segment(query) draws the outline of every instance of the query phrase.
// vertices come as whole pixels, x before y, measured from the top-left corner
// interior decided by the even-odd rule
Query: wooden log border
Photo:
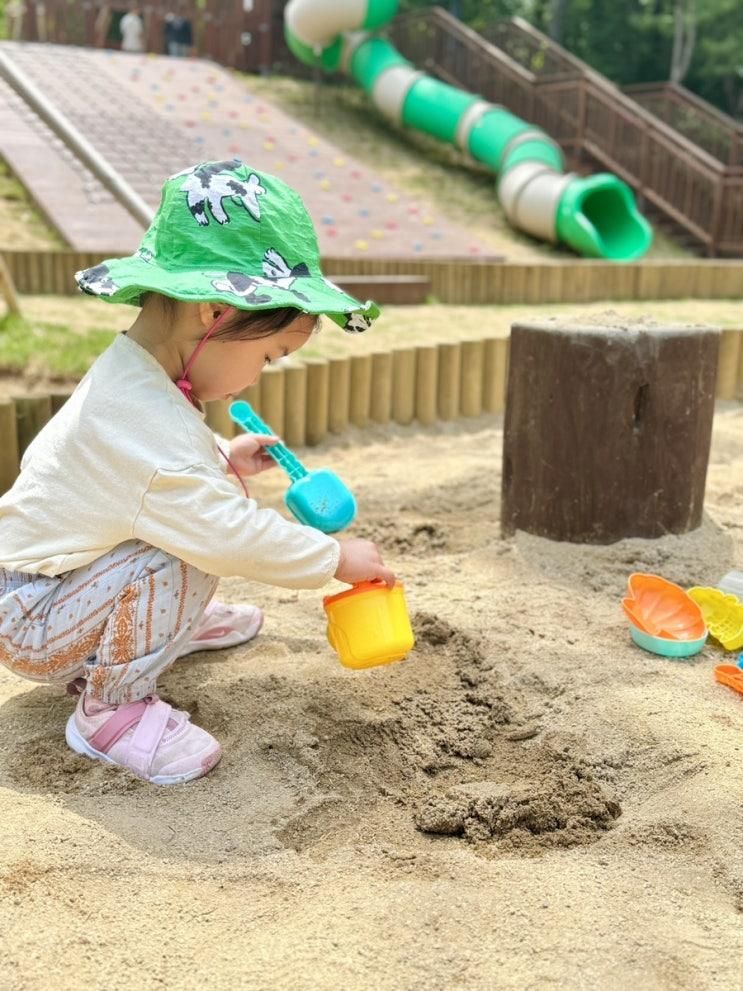
[[[451,258],[447,259],[326,257],[323,261],[323,269],[329,277],[343,274],[351,276],[417,275],[430,279],[432,297],[442,303],[462,305],[566,303],[612,300],[653,300],[683,298],[724,298],[739,299],[743,297],[743,260],[702,259],[647,261],[629,264],[617,264],[594,260],[578,259],[523,263],[471,258]],[[120,255],[120,251],[90,253],[65,250],[52,251],[3,251],[8,270],[20,294],[77,294],[74,271],[98,264],[103,257]]]
[[[376,427],[386,423],[430,425],[438,421],[503,413],[509,353],[509,338],[492,336],[481,339],[407,347],[372,354],[288,362],[266,371],[258,383],[241,394],[290,446],[316,445],[350,428]],[[0,400],[0,494],[8,489],[16,478],[21,455],[37,431],[61,408],[69,394],[59,391],[49,395],[25,396]],[[743,399],[743,328],[722,331],[716,395],[719,400]],[[208,402],[205,415],[211,428],[229,440],[237,431],[228,414],[226,401]]]

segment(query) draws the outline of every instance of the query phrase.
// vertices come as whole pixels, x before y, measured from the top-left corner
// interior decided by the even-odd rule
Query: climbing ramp
[[[248,83],[209,62],[134,55],[66,46],[2,42],[0,51],[0,151],[71,247],[79,250],[130,251],[138,244],[143,228],[142,214],[156,209],[162,179],[197,161],[239,157],[251,165],[281,177],[301,192],[318,230],[321,250],[324,255],[364,257],[497,257],[493,248],[423,199],[412,197],[266,100],[251,93]],[[74,130],[143,207],[133,215],[87,165],[33,110],[17,89],[25,79]]]

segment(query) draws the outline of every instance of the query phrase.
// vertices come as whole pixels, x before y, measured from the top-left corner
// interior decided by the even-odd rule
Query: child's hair
[[[311,316],[300,309],[293,307],[282,307],[270,309],[249,311],[236,310],[234,316],[230,319],[213,334],[211,340],[232,341],[262,339],[278,333],[301,315]],[[166,317],[172,319],[175,314],[177,301],[169,296],[154,292],[145,292],[140,301],[142,306],[154,299],[158,300],[164,311]],[[314,330],[319,327],[321,320],[319,315],[314,322]]]

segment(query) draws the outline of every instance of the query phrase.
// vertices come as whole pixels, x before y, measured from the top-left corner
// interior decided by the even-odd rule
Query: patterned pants
[[[154,691],[157,679],[178,657],[218,586],[218,578],[204,573],[167,553],[135,539],[121,544],[89,565],[52,578],[0,569],[0,664],[30,680],[62,684],[82,675],[87,681],[87,693],[99,700],[114,704],[141,699]]]

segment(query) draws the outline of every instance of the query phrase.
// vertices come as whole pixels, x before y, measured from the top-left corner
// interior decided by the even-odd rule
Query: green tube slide
[[[652,242],[652,228],[637,209],[631,189],[614,174],[601,173],[586,177],[564,172],[564,160],[559,146],[544,131],[480,97],[448,85],[416,69],[385,39],[370,33],[386,24],[397,14],[398,0],[290,0],[285,10],[285,32],[289,48],[300,61],[329,72],[346,71],[366,91],[379,111],[388,119],[457,146],[498,175],[497,195],[511,225],[541,240],[564,243],[582,255],[616,261],[631,261],[644,255]]]

